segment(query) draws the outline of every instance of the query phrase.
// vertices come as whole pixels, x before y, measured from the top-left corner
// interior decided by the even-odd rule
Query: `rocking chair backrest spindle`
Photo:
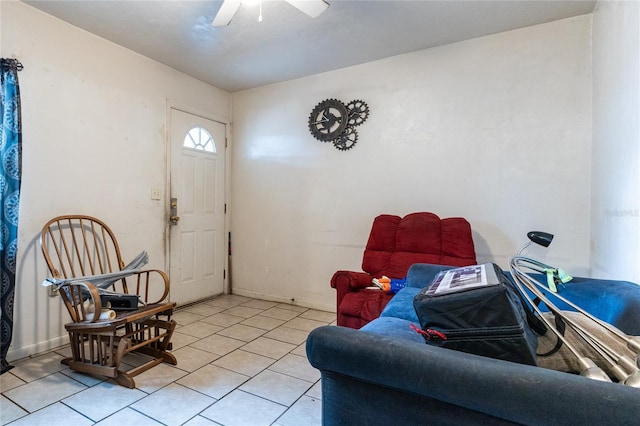
[[[110,273],[120,271],[124,266],[117,241],[112,231],[105,223],[98,219],[90,216],[76,215],[57,216],[44,225],[41,235],[41,246],[44,257],[51,273],[54,278],[69,278]],[[119,280],[123,288],[116,290],[128,293],[126,286],[126,280]]]
[[[117,240],[112,230],[101,220],[91,216],[81,215],[66,215],[56,217],[48,221],[41,230],[41,249],[50,272],[53,278],[66,279],[119,272],[125,267]],[[149,269],[142,272],[116,281],[106,289],[117,293],[136,294],[142,302],[149,304],[165,302],[169,292],[169,278],[162,270]]]

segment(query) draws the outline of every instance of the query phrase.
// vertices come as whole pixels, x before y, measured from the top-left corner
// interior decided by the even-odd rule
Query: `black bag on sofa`
[[[491,263],[442,271],[432,282],[414,297],[414,305],[422,330],[420,330],[428,344],[489,357],[536,366],[537,335],[529,325],[529,321],[539,320],[532,316],[515,285],[506,277],[500,267]]]

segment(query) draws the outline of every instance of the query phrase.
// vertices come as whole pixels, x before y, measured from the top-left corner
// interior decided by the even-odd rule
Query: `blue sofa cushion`
[[[379,317],[361,328],[360,330],[366,332],[389,337],[406,341],[411,341],[425,344],[424,337],[411,328],[411,324],[417,324],[414,322],[400,318],[388,317]]]
[[[383,310],[380,317],[390,317],[399,318],[418,324],[419,322],[415,309],[413,309],[413,298],[420,292],[421,288],[410,287],[406,287],[399,291],[389,302]]]

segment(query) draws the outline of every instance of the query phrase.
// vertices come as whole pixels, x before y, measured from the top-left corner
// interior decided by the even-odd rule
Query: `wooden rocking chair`
[[[131,388],[136,388],[133,377],[163,362],[176,365],[176,358],[167,351],[171,349],[170,340],[176,324],[171,318],[175,304],[166,302],[170,288],[169,279],[163,271],[157,270],[132,271],[109,285],[109,291],[137,296],[139,301],[130,310],[109,310],[101,298],[101,289],[95,285],[95,275],[118,273],[125,267],[116,238],[111,230],[104,222],[91,216],[75,215],[67,215],[54,218],[45,224],[41,233],[41,249],[53,279],[81,279],[59,285],[59,293],[72,319],[65,327],[70,337],[72,356],[61,361],[75,371],[109,377],[121,385]],[[128,352],[137,352],[152,357],[147,362],[127,371],[120,370],[121,360]]]

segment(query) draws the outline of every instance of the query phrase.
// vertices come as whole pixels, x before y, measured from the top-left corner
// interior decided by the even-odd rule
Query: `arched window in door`
[[[186,148],[198,150],[203,151],[210,153],[216,153],[215,143],[210,133],[205,129],[201,127],[197,126],[190,129],[185,138],[183,143],[183,147]]]

